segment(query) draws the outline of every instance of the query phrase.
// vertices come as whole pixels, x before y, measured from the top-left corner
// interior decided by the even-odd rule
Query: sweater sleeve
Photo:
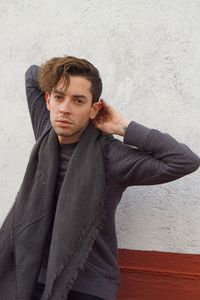
[[[132,121],[127,127],[123,142],[116,139],[114,139],[109,143],[107,157],[107,168],[109,176],[111,176],[114,181],[126,188],[126,187],[136,185],[150,185],[166,183],[180,178],[197,170],[200,165],[200,159],[196,154],[191,151],[189,147],[184,144],[180,143],[168,134],[166,133],[162,133],[158,130],[148,128],[134,121]]]
[[[29,112],[33,129],[35,138],[37,140],[42,134],[46,128],[50,126],[50,119],[49,112],[47,109],[45,100],[44,93],[40,90],[38,82],[38,75],[40,68],[39,66],[33,65],[27,69],[27,70],[25,74],[25,82],[26,94]]]

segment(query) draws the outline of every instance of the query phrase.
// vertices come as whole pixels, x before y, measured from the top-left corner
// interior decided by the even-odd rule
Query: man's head
[[[52,125],[58,136],[60,143],[70,143],[78,141],[82,133],[87,126],[90,119],[94,119],[98,112],[102,108],[102,103],[98,101],[102,91],[102,82],[98,71],[91,63],[86,60],[70,56],[66,56],[62,57],[56,57],[49,60],[41,66],[39,77],[39,81],[40,87],[45,93],[46,104],[48,109],[50,112],[50,117]]]

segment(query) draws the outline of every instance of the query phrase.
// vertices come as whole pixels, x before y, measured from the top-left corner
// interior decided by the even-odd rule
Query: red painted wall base
[[[200,255],[170,253],[151,251],[137,251],[133,250],[119,249],[119,261],[121,273],[121,288],[120,288],[117,300],[200,300]]]

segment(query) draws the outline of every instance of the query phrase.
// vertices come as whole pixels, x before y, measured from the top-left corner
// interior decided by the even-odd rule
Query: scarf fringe
[[[68,299],[66,298],[68,295],[68,294],[74,283],[80,271],[84,269],[85,265],[85,263],[89,255],[95,240],[100,230],[103,228],[104,224],[102,220],[101,220],[98,225],[94,233],[94,234],[91,239],[90,244],[88,247],[88,251],[86,252],[84,257],[83,258],[83,262],[81,263],[80,264],[75,272],[74,276],[72,278],[69,282],[64,293],[63,298],[62,300]]]
[[[61,268],[59,269],[57,273],[51,281],[49,289],[47,293],[46,300],[49,300],[53,293],[53,290],[56,283],[56,281],[62,272],[67,266],[74,253],[78,248],[81,242],[84,238],[88,231],[91,225],[95,220],[97,216],[102,216],[102,217],[99,221],[87,247],[87,251],[85,251],[85,255],[82,256],[82,262],[79,264],[72,277],[69,281],[67,285],[63,296],[64,298],[62,299],[66,299],[67,296],[80,271],[84,270],[85,264],[97,236],[100,230],[102,230],[105,224],[104,225],[105,217],[105,212],[101,202],[101,206],[97,211],[97,212],[94,216],[90,216],[88,222],[83,229],[80,236],[79,236],[77,244],[70,250],[69,250],[67,254],[67,258],[66,262],[62,264]]]

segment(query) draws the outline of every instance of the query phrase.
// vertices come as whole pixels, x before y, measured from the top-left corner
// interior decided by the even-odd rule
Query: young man
[[[28,105],[36,141],[32,151],[22,184],[12,207],[0,231],[0,298],[8,300],[51,300],[67,299],[72,300],[115,300],[120,281],[120,275],[117,257],[117,240],[115,228],[115,211],[124,191],[128,186],[161,184],[180,178],[195,171],[200,166],[200,159],[185,145],[177,141],[172,137],[155,129],[150,129],[134,121],[130,121],[101,98],[102,83],[97,69],[88,61],[70,56],[52,58],[40,67],[33,65],[26,71],[26,89]],[[123,137],[123,143],[111,135],[116,134]]]

